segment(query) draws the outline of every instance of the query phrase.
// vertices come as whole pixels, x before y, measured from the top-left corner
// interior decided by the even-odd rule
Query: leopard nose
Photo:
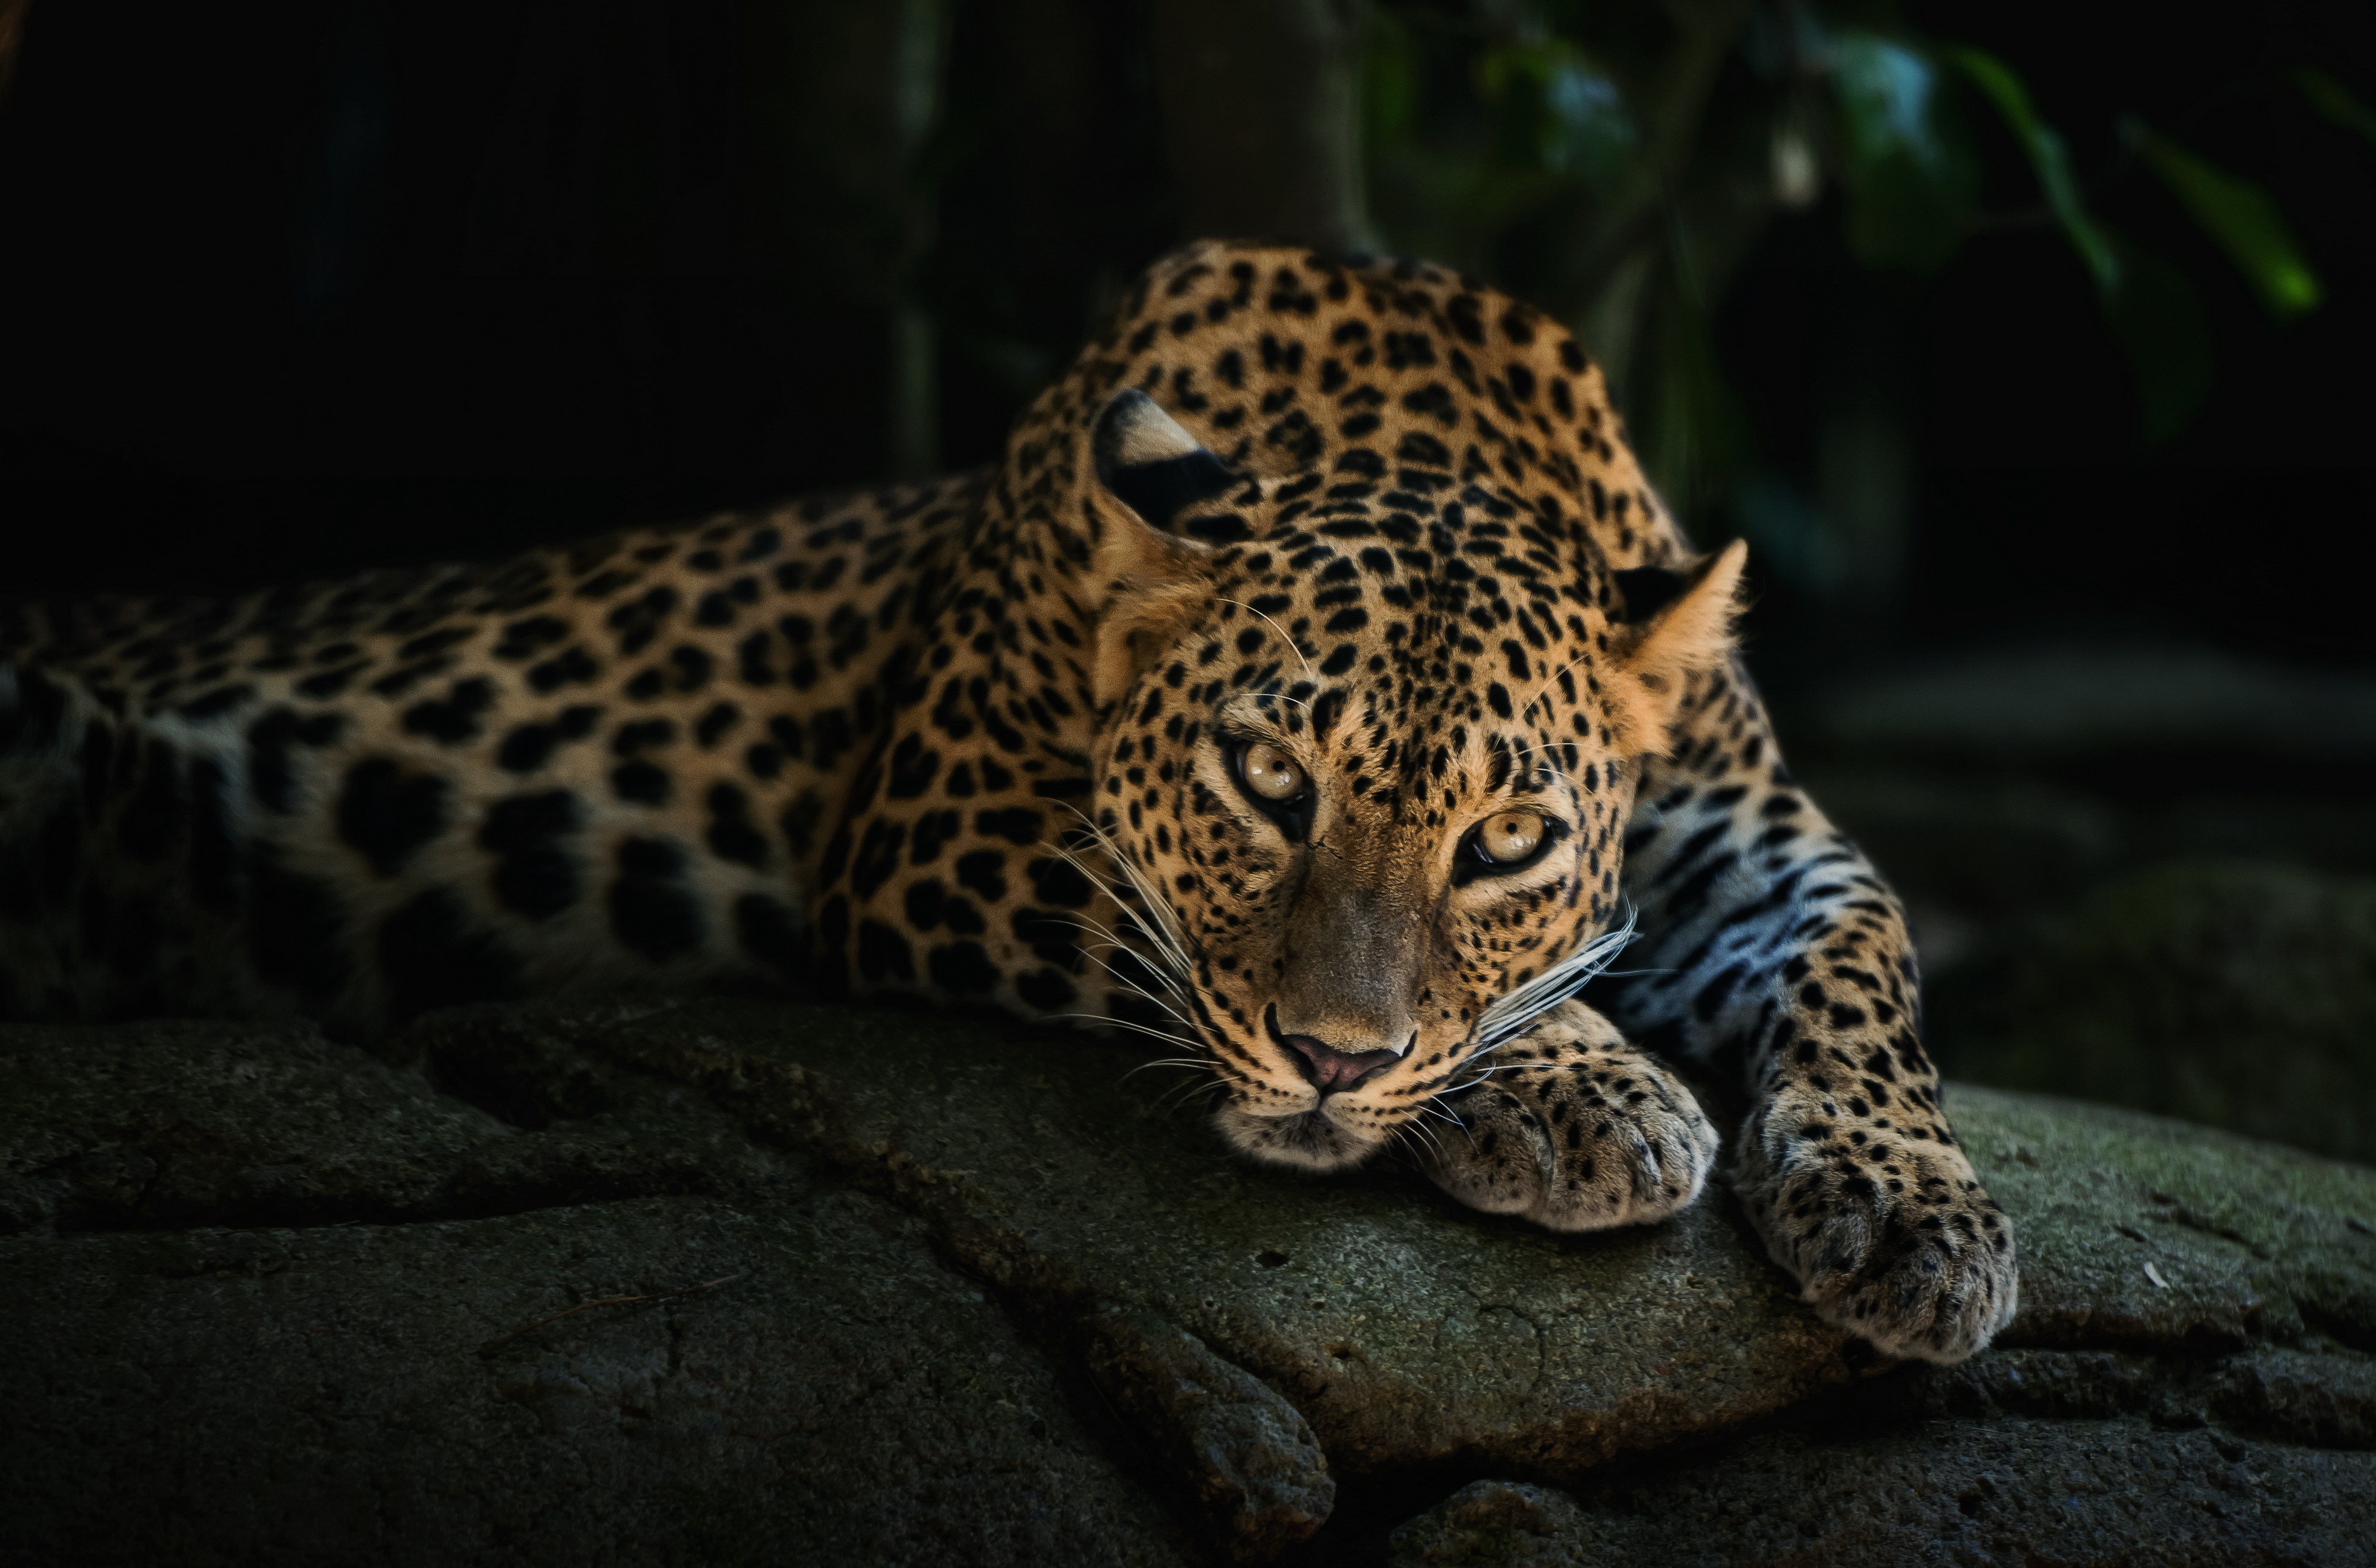
[[[1354,1053],[1340,1051],[1308,1035],[1283,1036],[1283,1043],[1291,1049],[1295,1063],[1303,1075],[1325,1095],[1352,1087],[1399,1059],[1399,1053],[1387,1049]]]

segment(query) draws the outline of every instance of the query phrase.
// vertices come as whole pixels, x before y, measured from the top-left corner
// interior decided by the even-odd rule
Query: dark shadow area
[[[1338,200],[1320,230],[1443,255],[1567,315],[1609,365],[1646,462],[1702,540],[1748,535],[1758,597],[1746,634],[1797,764],[1911,904],[1931,986],[1930,1029],[1952,1073],[2125,1100],[2365,1159],[2376,1153],[2376,672],[2356,553],[2376,522],[2362,369],[2376,354],[2376,23],[2363,6],[2301,0],[2181,27],[2149,7],[1737,8],[1709,59],[1696,160],[1626,221],[1625,157],[1656,161],[1651,67],[1693,46],[1678,11],[1408,3],[1346,8],[1364,38],[1299,37],[1337,128],[1268,161],[1327,163]],[[0,293],[13,307],[0,378],[0,520],[8,598],[144,587],[224,590],[386,563],[496,557],[529,544],[995,457],[1010,422],[1147,260],[1214,213],[1280,211],[1262,158],[1187,166],[1173,129],[1197,122],[1190,52],[1228,42],[1223,12],[1070,1],[417,6],[348,0],[221,16],[153,7],[30,5],[0,114]],[[1951,244],[1882,255],[1846,77],[1855,51],[1925,68],[1970,183]],[[2036,145],[1950,65],[1969,45],[2016,72],[2095,222],[2183,278],[2203,380],[2156,382],[2043,185]],[[2261,195],[2318,291],[2286,309],[2168,172],[2170,147]]]

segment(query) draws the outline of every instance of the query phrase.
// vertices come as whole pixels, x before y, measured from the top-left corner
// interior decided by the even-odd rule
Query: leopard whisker
[[[1067,915],[1067,919],[1087,932],[1094,932],[1104,938],[1106,944],[1135,956],[1138,954],[1138,950],[1111,927],[1086,915]],[[1158,932],[1152,939],[1158,946],[1158,957],[1162,957],[1163,969],[1171,969],[1175,974],[1164,974],[1164,983],[1171,983],[1175,979],[1188,973],[1188,967],[1185,963],[1185,955],[1170,952]],[[1085,876],[1096,876],[1096,873],[1082,862],[1080,858],[1061,846],[1055,846],[1055,850]],[[1127,913],[1131,906],[1117,896],[1113,904]],[[1114,893],[1114,888],[1107,888],[1107,893]],[[1149,971],[1158,971],[1151,964]]]
[[[1552,685],[1559,678],[1594,656],[1594,650],[1587,647],[1586,650],[1550,673],[1537,687],[1535,691],[1517,709],[1521,719],[1547,696]]]
[[[1139,1072],[1157,1067],[1182,1067],[1209,1069],[1209,1063],[1199,1060],[1185,1058],[1152,1059],[1130,1069],[1123,1074],[1118,1082],[1125,1082]]]
[[[1414,1118],[1400,1124],[1396,1131],[1414,1139],[1424,1138],[1440,1155],[1445,1152],[1440,1136],[1421,1120]]]
[[[1100,955],[1100,949],[1126,953],[1135,958],[1142,956],[1105,926],[1085,916],[1073,915],[1068,917],[1079,930],[1104,937],[1105,941],[1079,943],[1078,951],[1106,974],[1111,981],[1161,1009],[1194,1034],[1197,1026],[1178,1008],[1151,992],[1133,975],[1125,973]],[[1187,1006],[1191,1001],[1181,976],[1168,974],[1141,961],[1138,969],[1166,991],[1173,1001]]]
[[[1180,1009],[1190,1004],[1190,999],[1175,986],[1167,986],[1166,990],[1171,1000],[1168,1001],[1138,983],[1136,979],[1117,969],[1093,951],[1083,947],[1084,956],[1104,971],[1111,984],[1159,1009],[1193,1036],[1200,1034],[1199,1026]]]
[[[1082,947],[1083,955],[1104,970],[1115,984],[1160,1009],[1177,1022],[1194,1037],[1202,1035],[1199,1026],[1177,1008],[1107,962],[1089,947]],[[1192,998],[1178,981],[1167,978],[1162,980],[1173,999],[1184,1006],[1192,1004]]]
[[[1105,849],[1109,862],[1126,879],[1149,919],[1139,923],[1164,963],[1183,978],[1194,973],[1184,940],[1177,926],[1177,916],[1160,892],[1110,834],[1087,814],[1065,802],[1089,836]],[[1132,908],[1112,884],[1110,873],[1101,873],[1067,846],[1056,841],[1047,846],[1114,897],[1119,907]]]
[[[1195,1049],[1195,1042],[1151,1027],[1099,1014],[1074,1013],[1052,1016],[1057,1018],[1083,1020],[1097,1026],[1125,1029],[1187,1049]]]
[[[1589,940],[1576,951],[1484,1009],[1472,1029],[1471,1038],[1480,1042],[1467,1054],[1471,1060],[1524,1033],[1544,1013],[1573,997],[1602,971],[1635,938],[1639,913],[1628,903],[1623,923]]]
[[[1114,983],[1164,1012],[1190,1032],[1184,1036],[1155,1027],[1102,1014],[1075,1013],[1063,1016],[1124,1028],[1201,1053],[1205,1049],[1198,1026],[1170,1004],[1106,962],[1091,947],[1084,946],[1080,951],[1108,974]],[[1201,1066],[1215,1076],[1204,1088],[1218,1090],[1220,1068],[1209,1056],[1200,1055],[1194,1062],[1175,1062],[1171,1064]],[[1165,984],[1184,1005],[1191,1000],[1180,987],[1166,977]]]
[[[1182,1038],[1182,1043],[1192,1049],[1200,1049],[1197,1038],[1200,1032],[1195,1023],[1162,998],[1154,994],[1085,949],[1085,956],[1105,970],[1113,983],[1162,1011],[1189,1033]],[[1184,1004],[1188,1000],[1175,992],[1173,996]]]
[[[1296,640],[1270,616],[1249,604],[1235,600],[1222,600],[1218,602],[1236,605],[1259,617],[1272,627],[1301,662],[1307,678],[1316,688],[1320,683],[1316,673]],[[1281,700],[1299,700],[1289,698]]]
[[[1565,777],[1565,770],[1561,765],[1555,747],[1546,744],[1521,744],[1515,748],[1517,758],[1521,760],[1531,755],[1538,755],[1543,759],[1537,766],[1536,776],[1546,789],[1551,783]]]
[[[1183,1105],[1200,1097],[1218,1094],[1226,1089],[1226,1082],[1217,1075],[1204,1083],[1188,1082],[1167,1091],[1158,1103],[1170,1108],[1175,1100]]]
[[[1080,930],[1104,938],[1101,943],[1082,945],[1080,951],[1106,970],[1110,977],[1144,995],[1147,994],[1144,989],[1096,955],[1096,949],[1101,947],[1130,954],[1135,958],[1138,955],[1111,929],[1087,916],[1069,913],[1066,917]],[[1187,998],[1178,977],[1149,968],[1147,972],[1177,998],[1184,1002]]]

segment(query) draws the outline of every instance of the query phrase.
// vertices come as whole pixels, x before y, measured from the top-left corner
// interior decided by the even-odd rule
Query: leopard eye
[[[1263,801],[1283,803],[1290,801],[1305,789],[1306,776],[1292,759],[1277,748],[1257,741],[1244,745],[1238,756],[1239,774],[1250,791]]]
[[[1504,812],[1487,819],[1476,831],[1475,841],[1479,854],[1487,862],[1501,866],[1514,865],[1531,858],[1542,842],[1545,832],[1544,819],[1529,812]]]

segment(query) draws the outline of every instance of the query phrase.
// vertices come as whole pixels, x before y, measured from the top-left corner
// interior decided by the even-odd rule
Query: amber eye
[[[1544,837],[1543,818],[1528,812],[1505,812],[1490,818],[1478,828],[1475,839],[1482,859],[1498,865],[1515,864],[1532,856]]]
[[[1277,802],[1288,802],[1303,790],[1306,781],[1303,772],[1286,754],[1272,745],[1259,742],[1246,744],[1239,754],[1239,772],[1247,788],[1261,800]]]

